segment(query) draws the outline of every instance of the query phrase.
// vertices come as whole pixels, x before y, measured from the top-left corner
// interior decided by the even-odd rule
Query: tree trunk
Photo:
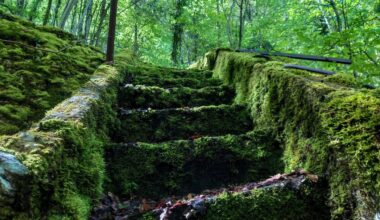
[[[29,21],[33,21],[33,20],[36,16],[38,13],[38,9],[42,0],[34,0],[33,4],[32,4],[30,12],[29,10],[29,15],[28,17]]]
[[[340,32],[342,31],[342,22],[339,11],[334,0],[329,0],[329,3],[331,7],[332,7],[335,14],[335,16],[337,24],[337,31]]]
[[[66,23],[71,12],[73,8],[78,2],[78,0],[68,0],[68,1],[65,7],[61,17],[61,21],[59,27],[63,29],[64,29]]]
[[[134,55],[136,55],[137,56],[139,52],[139,48],[138,35],[139,32],[137,22],[135,22],[134,27],[134,35],[133,50]]]
[[[239,8],[239,31],[238,44],[238,48],[241,48],[242,46],[243,37],[244,31],[244,0],[240,0],[240,4],[238,4]]]
[[[171,58],[174,65],[178,65],[179,58],[181,45],[182,41],[182,37],[184,29],[184,24],[180,21],[180,17],[181,17],[183,13],[183,9],[186,3],[186,0],[176,0],[174,18],[173,32],[172,45],[172,49]]]
[[[50,18],[52,3],[53,0],[49,0],[48,3],[46,11],[44,16],[43,25],[47,25]]]
[[[88,0],[81,0],[80,4],[79,13],[79,17],[78,22],[76,26],[76,30],[77,36],[81,37],[83,29],[85,16],[85,8],[87,4]]]
[[[107,8],[108,8],[106,4],[106,0],[102,0],[101,7],[100,15],[99,18],[99,22],[97,27],[93,38],[93,42],[92,44],[96,46],[99,46],[99,42],[100,36],[105,19],[107,15]]]
[[[93,0],[89,0],[89,3],[86,8],[86,15],[85,28],[84,39],[86,43],[89,35],[89,34],[91,26],[93,16],[92,11],[93,4]]]
[[[216,8],[218,17],[216,27],[217,25],[217,47],[221,47],[221,26],[219,18],[221,12],[220,9],[220,0],[216,0],[217,7]]]
[[[117,8],[118,0],[111,0],[110,15],[109,22],[108,39],[107,44],[107,48],[106,61],[112,63],[114,60],[114,50],[115,38],[116,26]]]
[[[322,15],[324,21],[327,27],[329,33],[330,31],[331,33],[331,26],[326,15],[326,12],[323,10],[322,5],[322,0],[317,0],[319,9]]]
[[[80,12],[79,13],[77,12],[78,4],[76,4],[73,9],[73,11],[72,9],[73,13],[71,17],[72,17],[71,20],[70,31],[71,33],[75,33],[75,31],[77,27],[78,23],[77,25],[78,21],[77,23],[77,16]]]
[[[54,10],[54,13],[52,21],[52,26],[57,26],[58,24],[58,16],[59,12],[62,2],[62,0],[57,0]]]
[[[25,13],[24,12],[26,5],[26,0],[17,0],[16,5],[17,3],[17,13],[20,17],[21,16]]]

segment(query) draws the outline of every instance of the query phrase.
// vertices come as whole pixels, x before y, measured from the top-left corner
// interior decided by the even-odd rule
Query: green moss
[[[120,195],[150,197],[158,198],[175,194],[200,193],[202,190],[261,179],[274,174],[282,169],[282,164],[280,160],[281,150],[272,136],[265,131],[256,132],[237,136],[231,135],[216,137],[205,137],[194,140],[184,140],[153,144],[144,143],[130,144],[117,144],[109,146],[106,156],[110,180],[107,189],[120,194]]]
[[[127,142],[146,141],[156,142],[177,139],[187,139],[193,136],[217,135],[226,134],[236,134],[246,132],[252,128],[251,121],[245,107],[237,105],[232,106],[227,105],[209,106],[191,108],[167,109],[159,110],[128,110],[122,111],[120,116],[121,126],[120,131],[114,140]]]
[[[336,160],[332,162],[329,171],[337,174],[331,176],[331,201],[332,205],[335,209],[334,214],[347,217],[353,214],[356,218],[363,217],[372,218],[375,214],[376,210],[380,209],[380,140],[380,99],[371,92],[367,91],[358,92],[352,91],[342,91],[331,94],[328,98],[328,101],[322,113],[323,121],[323,126],[327,133],[329,138],[329,150],[334,156]],[[347,208],[352,205],[356,205],[356,209],[351,214]],[[355,194],[350,193],[355,191]]]
[[[156,109],[180,107],[197,106],[208,105],[229,104],[233,102],[234,92],[231,88],[226,86],[212,87],[207,87],[200,89],[193,89],[184,87],[167,89],[154,86],[147,86],[139,85],[135,86],[131,85],[125,85],[121,90],[119,94],[119,105],[128,108],[152,108]]]
[[[283,188],[279,187],[252,190],[249,194],[225,194],[217,198],[215,202],[211,203],[208,208],[206,216],[201,218],[202,219],[212,220],[227,219],[231,220],[248,219],[272,220],[293,219],[329,219],[329,212],[324,203],[324,197],[319,195],[324,192],[314,186],[304,186],[297,191],[286,187]]]
[[[61,101],[69,96],[85,82],[90,78],[90,76],[102,61],[103,54],[97,50],[79,44],[73,36],[58,29],[50,27],[40,27],[33,24],[0,11],[0,39],[6,41],[0,41],[0,86],[2,89],[0,92],[0,101],[1,105],[5,103],[14,106],[18,109],[30,109],[20,117],[20,111],[0,116],[0,121],[3,126],[0,126],[0,134],[12,134],[22,129],[26,129],[34,122],[42,118],[46,110],[50,109]]]
[[[211,78],[212,73],[208,71],[182,70],[178,70],[166,68],[157,67],[145,65],[138,65],[134,66],[130,65],[126,68],[126,75],[127,75],[125,83],[137,85],[156,86],[164,88],[180,87],[201,88],[209,86],[217,86],[221,85],[220,80],[215,79]]]
[[[264,128],[271,129],[277,134],[277,138],[284,144],[284,153],[283,158],[287,171],[299,168],[303,168],[320,175],[327,175],[330,189],[329,193],[332,218],[337,219],[344,218],[348,219],[355,218],[373,219],[376,211],[379,210],[379,171],[378,167],[379,161],[379,96],[377,90],[360,90],[360,86],[351,78],[344,75],[338,75],[326,77],[302,71],[283,69],[283,63],[276,61],[267,62],[262,59],[254,58],[249,54],[220,51],[215,64],[214,75],[235,87],[237,94],[236,102],[245,103],[250,107],[253,120],[257,128]]]
[[[4,216],[8,219],[29,219],[37,217],[45,219],[87,219],[91,207],[94,201],[98,199],[103,191],[103,183],[105,178],[104,147],[108,142],[108,135],[114,131],[118,124],[117,115],[115,110],[117,101],[116,97],[118,85],[125,76],[109,66],[101,66],[87,83],[72,97],[59,104],[53,109],[32,129],[27,132],[12,136],[3,136],[0,140],[0,150],[13,154],[28,168],[29,172],[19,183],[11,183],[15,188],[15,195],[6,197],[0,197],[0,204],[7,214]]]

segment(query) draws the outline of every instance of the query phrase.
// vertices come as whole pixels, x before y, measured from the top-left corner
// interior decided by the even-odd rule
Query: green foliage
[[[26,21],[11,16],[0,11],[0,87],[2,88],[0,92],[0,134],[12,134],[29,127],[33,121],[34,122],[42,118],[46,110],[50,109],[69,95],[87,81],[96,68],[102,61],[102,53],[78,43],[73,36],[57,29],[51,28],[42,28],[34,25]]]
[[[257,131],[242,135],[230,135],[215,137],[205,137],[194,140],[187,140],[172,141],[155,144],[144,143],[130,144],[111,144],[106,151],[107,159],[107,171],[111,180],[107,185],[107,189],[125,196],[157,198],[177,194],[198,193],[202,190],[261,179],[278,172],[283,168],[280,159],[282,151],[270,133],[266,131]]]

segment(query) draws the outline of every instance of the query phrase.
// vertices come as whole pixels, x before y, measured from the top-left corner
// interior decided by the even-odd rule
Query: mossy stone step
[[[174,78],[162,76],[145,76],[138,75],[134,76],[126,77],[125,83],[128,84],[141,85],[152,86],[156,86],[164,88],[183,87],[197,88],[201,88],[209,86],[219,86],[223,84],[221,80],[213,78],[198,79],[186,77],[180,78]]]
[[[120,142],[134,142],[138,141],[157,142],[180,139],[188,139],[197,136],[233,134],[237,134],[246,132],[252,129],[252,123],[248,112],[245,106],[235,105],[220,105],[218,106],[206,106],[191,108],[179,108],[156,110],[126,110],[122,109],[119,114],[119,118],[121,122],[120,130],[115,138]]]
[[[319,186],[304,183],[300,189],[296,190],[286,186],[279,185],[266,188],[262,188],[253,190],[248,193],[242,193],[230,194],[226,193],[220,196],[211,204],[209,204],[206,215],[201,218],[205,220],[212,220],[229,219],[233,220],[248,219],[279,220],[287,219],[298,220],[325,220],[330,219],[330,213],[324,197],[326,194],[325,190]]]
[[[200,89],[194,89],[185,87],[165,89],[160,87],[153,86],[137,85],[127,84],[120,89],[119,96],[119,106],[130,108],[152,108],[157,109],[178,107],[210,105],[231,104],[235,96],[235,92],[231,87],[225,86],[219,86],[207,87]]]
[[[197,70],[193,70],[177,69],[160,67],[148,66],[139,65],[137,66],[130,66],[127,68],[126,75],[130,77],[131,76],[146,76],[155,77],[176,78],[192,78],[201,80],[207,78],[211,78],[213,74],[212,71]]]
[[[182,140],[159,143],[138,143],[116,144],[110,145],[106,150],[107,170],[110,181],[106,186],[107,190],[125,196],[129,195],[150,198],[163,198],[163,196],[177,195],[191,193],[198,193],[206,189],[262,179],[281,171],[283,167],[281,160],[281,150],[274,138],[267,132],[250,132],[242,135],[229,135],[214,137],[204,137],[193,140]]]

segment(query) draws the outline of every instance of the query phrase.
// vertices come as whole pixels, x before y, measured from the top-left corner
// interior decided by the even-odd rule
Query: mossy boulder
[[[225,83],[235,87],[237,95],[235,102],[249,105],[252,118],[257,128],[273,129],[279,139],[284,145],[284,153],[283,158],[287,171],[299,168],[304,168],[311,172],[321,175],[326,175],[329,182],[329,200],[333,219],[373,219],[375,215],[380,209],[380,190],[379,186],[380,178],[379,162],[380,154],[379,134],[380,120],[380,97],[377,90],[363,89],[348,77],[335,76],[327,77],[303,71],[284,69],[282,62],[269,59],[256,58],[251,54],[226,51],[218,51],[213,67],[215,77],[222,79]]]
[[[150,109],[142,110],[134,110],[122,109],[119,115],[121,125],[118,134],[114,135],[114,139],[123,142],[134,142],[138,141],[153,142],[158,142],[179,139],[189,139],[195,136],[202,136],[211,135],[211,136],[227,134],[235,134],[244,133],[252,128],[251,120],[245,106],[237,105],[221,105],[217,106],[206,106],[190,108],[181,108],[154,110]]]
[[[103,53],[94,48],[82,45],[72,35],[55,28],[37,26],[29,22],[5,13],[0,10],[0,87],[2,88],[0,92],[0,135],[5,134],[13,134],[23,129],[29,128],[32,123],[37,121],[43,117],[45,112],[53,107],[61,101],[69,96],[92,76],[91,75],[103,60]]]
[[[264,131],[238,135],[230,135],[215,137],[205,137],[193,140],[181,140],[154,144],[146,143],[112,144],[106,149],[107,171],[111,180],[107,185],[108,190],[126,196],[150,198],[158,198],[173,195],[178,195],[190,193],[198,193],[203,190],[261,179],[279,172],[283,167],[280,158],[282,150],[272,136]]]

